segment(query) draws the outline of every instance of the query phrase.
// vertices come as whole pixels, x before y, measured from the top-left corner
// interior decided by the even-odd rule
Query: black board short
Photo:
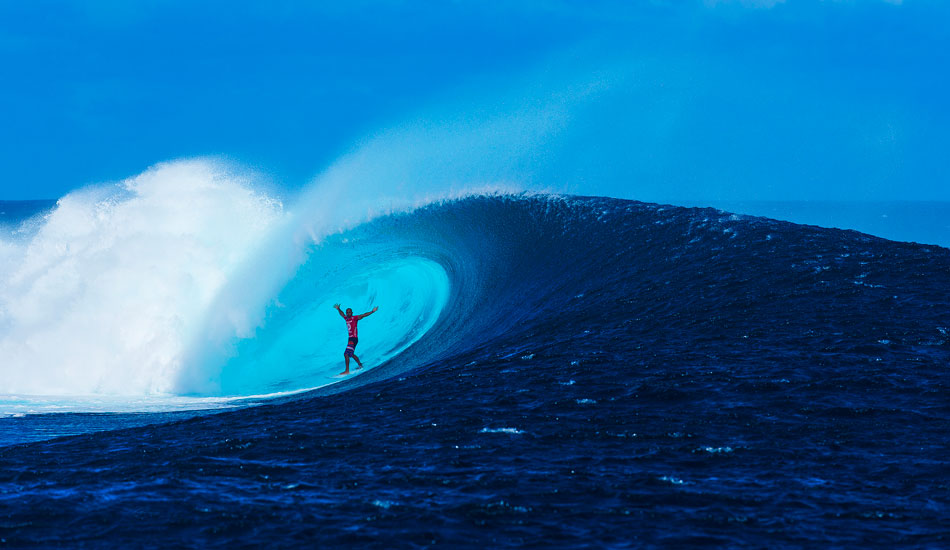
[[[345,356],[353,356],[355,348],[358,342],[358,337],[349,337],[348,342],[346,349],[344,353]]]

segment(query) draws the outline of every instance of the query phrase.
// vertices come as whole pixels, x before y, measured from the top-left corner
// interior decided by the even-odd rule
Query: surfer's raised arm
[[[333,307],[337,310],[341,317],[345,318],[345,315],[341,309],[340,304],[335,304]]]
[[[360,315],[356,317],[359,319],[361,319],[366,317],[370,315],[378,310],[378,306],[376,307],[374,307],[373,310],[370,311]]]

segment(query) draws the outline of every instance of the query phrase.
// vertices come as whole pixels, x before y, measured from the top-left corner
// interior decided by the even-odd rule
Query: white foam
[[[663,481],[670,483],[674,485],[684,485],[688,484],[688,482],[674,476],[668,476],[664,475],[659,478],[662,482]]]
[[[729,453],[733,453],[733,448],[728,446],[718,447],[707,446],[697,449],[701,451],[712,454]]]
[[[479,433],[497,433],[518,434],[522,434],[525,432],[516,428],[509,427],[497,428],[492,428],[484,427]]]
[[[244,262],[283,215],[281,203],[251,188],[250,182],[213,161],[193,160],[162,164],[119,184],[98,186],[70,193],[28,235],[0,237],[0,394],[69,395],[152,395],[172,392],[188,336],[233,270]]]

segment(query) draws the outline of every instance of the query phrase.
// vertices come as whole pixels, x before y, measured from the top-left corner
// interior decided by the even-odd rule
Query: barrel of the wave
[[[250,337],[233,339],[226,356],[204,362],[184,384],[191,384],[191,391],[205,395],[256,396],[305,391],[340,381],[348,337],[339,312],[331,308],[337,303],[351,304],[377,313],[359,327],[360,350],[359,359],[367,368],[348,371],[348,376],[356,376],[379,366],[409,349],[434,326],[449,299],[450,285],[447,273],[439,263],[422,256],[407,256],[407,250],[378,245],[362,247],[341,240],[326,242],[313,250],[305,263],[268,306],[261,324]]]

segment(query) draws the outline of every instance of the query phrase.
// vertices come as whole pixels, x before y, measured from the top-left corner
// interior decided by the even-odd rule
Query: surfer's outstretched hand
[[[333,308],[338,309],[340,308],[340,304],[338,303],[339,304],[334,304]]]
[[[378,306],[374,307],[372,311],[375,312],[378,310]]]

